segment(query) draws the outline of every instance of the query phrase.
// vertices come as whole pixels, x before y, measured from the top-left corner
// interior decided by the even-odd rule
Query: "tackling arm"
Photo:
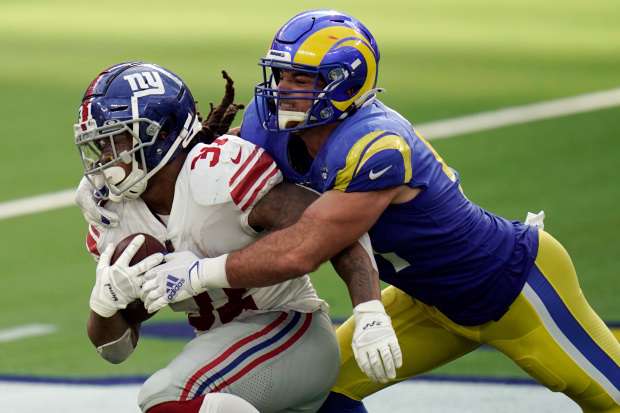
[[[284,229],[296,223],[309,205],[319,198],[319,194],[297,185],[283,183],[275,187],[257,204],[248,217],[248,223],[255,228],[273,231]],[[362,302],[380,298],[380,289],[378,276],[376,272],[368,235],[364,234],[358,242],[354,242],[336,255],[331,260],[334,267],[347,286],[354,306]],[[272,285],[305,273],[299,274],[288,273],[276,274],[257,273],[258,278],[243,277],[238,284],[231,285],[236,288],[246,288]]]
[[[341,239],[334,245],[327,245],[334,250],[320,251],[315,248],[303,251],[309,239],[314,247],[329,244],[321,241],[322,234],[313,230],[330,225],[325,221],[314,221],[315,214],[307,215],[309,210],[324,198],[311,191],[293,184],[279,184],[270,190],[249,213],[248,224],[257,230],[276,231],[255,243],[262,244],[264,240],[273,240],[270,235],[275,235],[275,246],[268,242],[261,248],[246,248],[240,251],[211,258],[200,258],[188,251],[165,255],[166,263],[146,272],[142,288],[145,299],[145,305],[149,312],[156,311],[171,302],[177,302],[198,294],[210,288],[252,288],[268,286],[307,274],[310,268],[296,261],[305,259],[299,255],[304,252],[317,263],[314,268],[334,255],[333,265],[347,285],[353,304],[380,299],[378,275],[374,267],[374,259],[365,230],[357,232],[358,227],[348,233],[349,238]],[[225,267],[230,258],[242,260],[249,259],[253,261],[243,263],[242,272],[234,272],[232,277],[226,277]],[[171,274],[183,281],[179,289],[171,293],[166,292],[167,277]],[[356,241],[363,235],[366,241],[366,248]],[[253,264],[269,270],[253,270]],[[272,259],[277,261],[277,268],[271,267]],[[286,244],[277,244],[280,239],[286,240]],[[330,231],[329,237],[335,237],[335,231]],[[252,258],[244,258],[246,253]]]
[[[234,287],[243,284],[244,280],[250,279],[254,280],[267,278],[284,279],[296,277],[315,270],[320,264],[336,255],[367,232],[385,209],[399,193],[399,187],[379,191],[347,193],[336,191],[328,191],[322,195],[306,209],[296,223],[285,228],[272,233],[243,249],[229,254],[226,261],[225,273],[229,284]]]
[[[379,278],[370,246],[370,240],[367,234],[364,234],[360,240],[352,246],[347,248],[332,258],[331,262],[335,269],[347,286],[353,307],[355,307],[359,304],[373,300],[380,300],[381,298]]]

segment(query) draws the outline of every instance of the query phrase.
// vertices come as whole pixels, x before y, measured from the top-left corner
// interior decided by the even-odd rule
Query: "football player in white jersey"
[[[248,280],[249,289],[207,289],[203,283],[202,257],[216,257],[244,247],[260,236],[260,231],[282,228],[295,222],[316,195],[300,187],[281,183],[282,175],[267,152],[237,137],[225,134],[207,145],[196,140],[213,140],[198,118],[191,92],[177,76],[156,65],[134,62],[112,66],[99,74],[86,90],[74,134],[84,163],[86,177],[96,188],[104,188],[111,201],[104,207],[119,219],[117,226],[90,226],[86,247],[98,260],[95,283],[90,302],[89,337],[103,358],[115,364],[124,361],[136,346],[140,319],[131,319],[126,306],[141,299],[151,313],[170,303],[173,310],[186,312],[198,334],[169,365],[148,378],[140,392],[139,403],[144,413],[219,411],[255,411],[232,397],[216,397],[217,391],[240,396],[261,412],[308,412],[317,411],[338,374],[338,348],[324,302],[316,294],[307,275],[297,278]],[[352,345],[360,355],[362,369],[376,379],[394,375],[402,357],[388,316],[374,313],[360,327]],[[370,247],[361,240],[331,260],[347,285],[354,305],[379,299],[379,286]],[[113,246],[128,235],[140,232],[150,234],[177,251],[166,255],[155,254],[132,266],[129,262],[145,238],[137,236],[114,263],[110,263]],[[367,370],[376,357],[383,361],[384,371]],[[160,274],[165,273],[166,285],[162,298]]]

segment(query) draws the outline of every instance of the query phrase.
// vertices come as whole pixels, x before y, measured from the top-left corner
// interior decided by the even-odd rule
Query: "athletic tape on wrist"
[[[354,314],[369,313],[380,313],[385,314],[385,308],[380,300],[369,300],[371,301],[364,302],[357,305],[354,309]]]
[[[220,256],[212,258],[205,258],[201,260],[200,276],[202,285],[206,288],[231,288],[226,273],[226,264],[228,253]]]

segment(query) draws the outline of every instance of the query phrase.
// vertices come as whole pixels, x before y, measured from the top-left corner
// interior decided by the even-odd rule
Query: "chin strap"
[[[359,108],[368,103],[369,103],[375,99],[377,94],[380,93],[384,92],[386,90],[383,88],[372,88],[363,94],[352,103],[355,108]]]

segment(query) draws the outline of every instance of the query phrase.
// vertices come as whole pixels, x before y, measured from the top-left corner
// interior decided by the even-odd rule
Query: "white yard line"
[[[519,413],[523,412],[536,413],[576,413],[580,411],[578,406],[561,393],[553,393],[544,387],[535,385],[477,384],[473,383],[407,381],[392,386],[365,399],[365,405],[370,413],[393,413],[410,412],[441,413]],[[117,411],[138,413],[137,398],[140,385],[101,386],[41,384],[0,382],[0,400],[2,400],[2,412],[11,413],[38,413],[44,411],[61,411],[65,413],[79,413],[83,412],[102,413]]]
[[[444,120],[422,124],[415,126],[429,139],[440,139],[468,133],[492,129],[512,125],[586,112],[613,107],[620,105],[620,88],[544,102],[513,107]]]
[[[57,330],[56,326],[48,324],[29,324],[27,325],[23,325],[6,329],[0,329],[0,343],[14,341],[23,339],[29,337],[39,336],[51,334]]]
[[[429,139],[443,139],[464,134],[518,124],[587,112],[611,107],[620,106],[620,88],[605,91],[586,94],[544,102],[513,107],[416,125],[419,130]],[[0,220],[69,206],[73,204],[73,189],[52,193],[0,203]]]
[[[25,215],[32,214],[65,207],[73,204],[74,194],[74,189],[70,189],[58,192],[51,193],[0,203],[0,220]]]

